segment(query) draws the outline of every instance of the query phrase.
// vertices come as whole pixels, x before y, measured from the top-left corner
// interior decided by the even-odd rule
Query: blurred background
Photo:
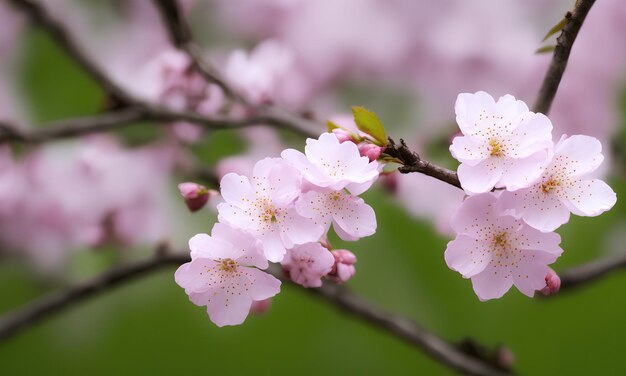
[[[345,121],[353,104],[375,110],[394,139],[402,137],[428,159],[455,169],[447,148],[456,131],[453,103],[458,93],[484,90],[496,97],[509,93],[532,105],[552,54],[535,52],[556,43],[553,37],[541,40],[573,5],[573,1],[490,0],[188,0],[182,2],[196,41],[223,77],[253,104],[275,104],[319,120]],[[176,185],[191,178],[198,168],[209,169],[219,176],[231,171],[247,173],[258,158],[277,156],[284,147],[303,148],[304,137],[262,126],[241,130],[205,131],[180,121],[162,128],[147,122],[113,132],[41,145],[0,144],[0,312],[8,312],[44,294],[89,278],[117,264],[150,257],[158,243],[165,241],[184,252],[188,238],[199,232],[208,232],[216,219],[211,203],[199,213],[188,213]],[[148,275],[72,308],[0,344],[1,374],[245,374],[448,374],[452,373],[411,346],[336,310],[295,287],[285,286],[265,316],[251,316],[242,326],[217,328],[208,320],[204,308],[194,306],[173,279],[174,267]],[[358,257],[357,274],[346,286],[383,308],[406,315],[452,342],[468,337],[491,346],[504,345],[514,353],[514,369],[521,374],[625,374],[626,366],[622,360],[626,307],[622,291],[626,273],[618,273],[577,290],[563,292],[545,299],[529,299],[513,289],[500,300],[479,303],[468,281],[446,267],[442,254],[451,237],[447,222],[463,193],[427,176],[387,176],[363,197],[377,211],[378,233],[352,244],[332,238],[334,247],[351,249]],[[602,0],[593,7],[577,40],[551,112],[555,141],[563,134],[588,134],[602,140],[605,157],[602,173],[617,193],[618,203],[611,211],[596,218],[574,217],[560,229],[564,254],[553,266],[557,271],[626,250],[625,206],[626,86],[626,3],[619,0]],[[118,1],[39,0],[55,21],[62,23],[92,60],[118,84],[138,98],[179,110],[194,111],[207,116],[239,116],[245,111],[232,105],[218,87],[207,84],[189,68],[187,57],[171,45],[156,7],[148,0]],[[0,122],[30,131],[65,118],[98,114],[118,105],[48,34],[5,1],[0,4]],[[214,182],[197,180],[215,189]]]

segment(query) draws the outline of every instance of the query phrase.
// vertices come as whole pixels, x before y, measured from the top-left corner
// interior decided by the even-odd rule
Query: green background
[[[148,275],[73,307],[0,344],[0,373],[4,375],[41,374],[215,374],[226,375],[259,374],[333,375],[346,374],[447,374],[451,372],[409,345],[302,292],[300,288],[285,285],[266,316],[250,317],[243,326],[216,328],[207,318],[203,308],[192,305],[173,279],[174,267]],[[626,328],[624,293],[626,274],[619,272],[576,291],[567,291],[547,299],[529,299],[513,289],[501,299],[482,303],[474,295],[470,282],[447,268],[442,255],[448,240],[436,234],[429,223],[415,220],[379,187],[363,196],[376,210],[379,226],[376,235],[345,246],[358,255],[358,272],[347,286],[381,307],[408,316],[449,340],[458,341],[468,336],[490,346],[505,344],[515,354],[515,370],[524,375],[626,374],[623,357]],[[40,31],[31,31],[26,38],[22,68],[17,74],[35,123],[97,112],[104,100],[102,91]],[[565,252],[554,266],[557,271],[623,250],[626,212],[622,198],[626,193],[626,181],[616,175],[609,180],[619,199],[613,210],[597,218],[575,218],[559,230]],[[59,286],[51,280],[36,279],[25,264],[5,260],[0,266],[0,312],[9,311]],[[121,259],[113,249],[77,254],[72,263],[72,279],[87,278]],[[196,150],[199,158],[211,164],[219,155],[236,152],[242,146],[234,133],[223,131],[210,134]],[[147,124],[124,133],[128,139],[138,143],[157,134]],[[193,224],[189,231],[208,231],[214,219],[205,213],[189,217]],[[377,100],[375,92],[371,98],[358,98],[362,104]],[[148,256],[145,249],[137,254]]]

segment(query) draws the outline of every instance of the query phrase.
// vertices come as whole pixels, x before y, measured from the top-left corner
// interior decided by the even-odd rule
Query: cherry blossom
[[[342,190],[311,190],[301,195],[296,202],[295,206],[298,213],[304,217],[313,219],[316,224],[321,224],[327,232],[332,222],[335,232],[344,240],[357,240],[362,237],[368,236],[374,234],[376,230],[377,224],[374,210],[359,197],[349,194]]]
[[[445,255],[446,264],[452,269],[461,273],[464,278],[471,278],[474,290],[481,301],[502,297],[514,284],[524,295],[532,297],[537,290],[542,290],[546,285],[546,276],[550,269],[547,265],[553,263],[564,251],[559,247],[560,237],[557,233],[542,233],[510,215],[504,215],[497,202],[497,194],[487,193],[468,197],[452,218],[451,225],[457,234],[456,238],[448,243]]]
[[[524,103],[509,95],[502,96],[497,102],[486,92],[478,92],[474,94],[459,94],[455,107],[457,121],[463,136],[455,137],[450,148],[453,157],[461,162],[458,171],[459,178],[464,189],[468,194],[487,192],[496,187],[504,187],[508,190],[515,190],[526,187],[539,177],[548,158],[548,149],[552,147],[552,124],[545,115],[532,113]]]
[[[181,194],[184,199],[186,205],[191,212],[195,212],[203,208],[208,202],[210,197],[218,194],[219,193],[213,190],[209,190],[205,187],[196,183],[190,182],[186,182],[178,185],[179,190]]]
[[[357,260],[356,256],[352,252],[342,249],[337,250],[333,250],[332,253],[335,259],[335,263],[331,271],[327,276],[330,279],[336,283],[342,283],[346,282],[353,277],[356,272],[355,263],[356,265]]]
[[[290,278],[296,283],[306,287],[321,287],[322,283],[321,278],[331,272],[335,262],[334,256],[325,248],[319,243],[315,242],[296,246],[288,252],[282,262],[283,267],[288,273]]]
[[[253,301],[262,301],[279,293],[281,282],[271,275],[260,270],[267,268],[268,264],[262,253],[258,240],[242,231],[230,227],[224,224],[216,223],[213,228],[211,235],[205,234],[197,234],[189,240],[192,261],[184,264],[178,268],[175,274],[175,281],[183,288],[193,303],[199,306],[206,306],[209,317],[219,327],[227,325],[237,325],[242,323],[248,315]]]
[[[557,293],[560,289],[561,282],[560,278],[555,271],[550,268],[548,273],[545,278],[546,286],[540,291],[544,296],[548,296]]]
[[[298,169],[306,180],[317,187],[326,188],[337,191],[345,188],[354,195],[358,195],[367,190],[379,175],[379,166],[377,162],[372,162],[366,157],[361,156],[357,146],[353,143],[349,142],[340,143],[336,136],[330,133],[324,133],[317,139],[307,139],[304,154],[294,149],[286,149],[280,155]]]
[[[612,208],[616,201],[616,194],[606,183],[598,179],[593,179],[588,176],[597,169],[603,161],[602,146],[598,140],[589,136],[575,135],[568,138],[563,137],[555,146],[552,160],[536,183],[528,188],[512,192],[505,192],[503,205],[514,210],[516,216],[522,218],[528,225],[545,232],[553,231],[569,220],[570,212],[582,216],[596,216]]]
[[[301,179],[298,171],[279,158],[265,158],[255,164],[251,182],[246,176],[230,173],[223,177],[221,183],[221,191],[224,202],[217,205],[219,221],[247,231],[262,241],[264,253],[268,260],[275,262],[281,261],[287,249],[292,248],[294,245],[317,241],[323,234],[323,227],[297,213],[293,202],[300,194]]]

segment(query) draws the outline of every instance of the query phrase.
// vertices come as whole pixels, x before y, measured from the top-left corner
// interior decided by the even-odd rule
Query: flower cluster
[[[450,148],[453,157],[461,162],[457,172],[462,186],[469,196],[452,217],[451,226],[457,235],[448,245],[445,256],[448,266],[462,274],[464,278],[471,278],[474,289],[480,300],[499,298],[514,284],[523,294],[532,297],[537,289],[550,294],[558,290],[558,277],[547,265],[553,263],[563,251],[559,246],[560,236],[553,231],[569,220],[570,213],[582,216],[596,216],[610,209],[616,203],[616,195],[606,183],[590,176],[603,161],[600,142],[592,137],[580,135],[564,136],[554,145],[552,139],[552,124],[545,115],[530,112],[526,104],[507,94],[496,102],[488,93],[478,92],[474,94],[459,94],[456,104],[456,120],[463,135],[455,138]]]
[[[280,280],[261,270],[268,268],[268,262],[281,263],[285,273],[291,280],[305,287],[320,287],[324,276],[335,282],[345,282],[354,274],[356,257],[347,250],[332,251],[325,237],[331,226],[341,239],[352,241],[373,234],[377,228],[374,210],[358,196],[369,188],[379,175],[379,163],[361,155],[355,142],[341,142],[333,133],[324,133],[317,139],[307,139],[305,153],[292,149],[283,150],[280,158],[265,158],[255,164],[251,176],[229,173],[222,178],[220,186],[223,202],[217,205],[219,222],[214,225],[211,235],[199,234],[190,239],[191,262],[183,265],[177,270],[175,278],[194,304],[206,306],[210,319],[219,326],[240,324],[244,321],[254,302],[264,301],[280,292]]]

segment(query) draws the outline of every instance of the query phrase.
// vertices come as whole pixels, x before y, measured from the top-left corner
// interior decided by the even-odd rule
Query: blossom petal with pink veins
[[[248,268],[241,273],[250,281],[250,285],[248,293],[252,299],[256,301],[268,299],[278,294],[280,291],[281,281],[268,273],[254,268]]]
[[[219,276],[211,271],[216,266],[216,262],[210,259],[200,258],[184,264],[179,267],[175,273],[175,281],[180,286],[188,293],[202,292],[215,287],[219,286]]]
[[[530,297],[534,296],[535,291],[543,289],[546,285],[545,278],[550,269],[547,265],[535,262],[530,261],[526,262],[520,262],[519,266],[512,275],[513,281],[518,290],[524,294]]]
[[[267,259],[271,262],[280,262],[283,258],[286,252],[286,249],[278,229],[275,229],[265,234],[261,239],[264,254]]]
[[[507,151],[507,155],[512,158],[525,158],[535,153],[540,149],[547,149],[553,147],[552,136],[552,131],[553,127],[551,122],[544,114],[538,113],[528,113],[512,132],[509,138],[510,146]],[[545,155],[544,160],[549,156]]]
[[[351,240],[355,238],[360,238],[374,234],[377,227],[377,223],[374,210],[360,198],[356,197],[349,197],[345,200],[343,205],[333,216],[335,227],[339,227],[343,230],[342,234],[345,233],[349,235],[349,239],[341,239],[346,240]]]
[[[242,229],[248,231],[255,231],[258,226],[256,222],[255,224],[254,218],[247,213],[246,210],[231,204],[227,202],[224,202],[217,205],[218,215],[218,221],[229,224],[233,227]]]
[[[492,189],[502,176],[502,171],[501,162],[497,159],[493,158],[489,158],[472,167],[462,162],[457,171],[459,179],[464,190],[469,194],[474,194],[487,192]]]
[[[509,192],[528,187],[537,181],[541,176],[547,163],[548,155],[547,151],[540,151],[524,159],[507,159],[508,165],[507,169],[503,169],[503,174],[496,186],[499,187],[506,187]]]
[[[471,196],[464,200],[455,213],[451,216],[450,224],[453,230],[458,234],[462,234],[477,238],[482,235],[482,228],[491,226],[495,221],[493,210],[493,206],[496,205],[496,197],[490,193]]]
[[[480,273],[473,276],[471,279],[474,291],[481,301],[500,298],[510,289],[513,284],[513,278],[507,273],[503,273],[491,263]]]
[[[555,155],[552,164],[557,165],[559,170],[571,176],[580,177],[596,170],[600,165],[604,158],[602,154],[602,145],[596,138],[583,135],[574,135],[567,138],[562,138],[555,147]]]
[[[216,252],[207,252],[212,259],[222,259],[231,258],[239,264],[247,266],[254,266],[263,269],[268,268],[268,263],[261,251],[259,241],[251,235],[243,231],[222,223],[216,223],[213,227],[211,234],[212,238],[223,243],[227,243],[227,249]]]
[[[207,312],[212,322],[219,327],[230,325],[238,325],[244,322],[249,312],[252,301],[251,297],[246,293],[246,288],[249,288],[249,282],[245,281],[243,276],[238,279],[225,286],[225,289],[218,290],[217,294],[213,294],[207,304]]]
[[[302,216],[296,211],[295,207],[288,208],[281,220],[283,225],[281,228],[281,235],[288,248],[292,246],[312,242],[316,242],[324,235],[325,231],[324,227],[320,224],[316,224],[314,220]]]
[[[492,254],[489,243],[484,240],[474,239],[464,235],[461,235],[448,243],[445,253],[445,260],[449,268],[458,272],[465,278],[469,278],[483,271],[492,259]]]
[[[564,199],[563,201],[574,214],[582,216],[596,216],[612,208],[616,202],[616,194],[606,183],[597,179],[592,180],[582,180],[575,183],[570,187],[564,190]]]
[[[227,173],[222,179],[220,183],[221,194],[225,201],[238,206],[244,207],[249,205],[250,201],[254,199],[255,195],[253,188],[248,178],[244,176],[232,173]]]
[[[544,194],[538,186],[512,192],[504,192],[502,196],[502,201],[507,205],[516,211],[516,216],[521,218],[530,226],[544,232],[551,232],[569,221],[570,211],[559,199],[555,194]]]
[[[461,136],[454,138],[452,144],[449,149],[453,157],[459,161],[470,166],[474,166],[490,156],[488,150],[479,143],[475,141],[470,137]]]

